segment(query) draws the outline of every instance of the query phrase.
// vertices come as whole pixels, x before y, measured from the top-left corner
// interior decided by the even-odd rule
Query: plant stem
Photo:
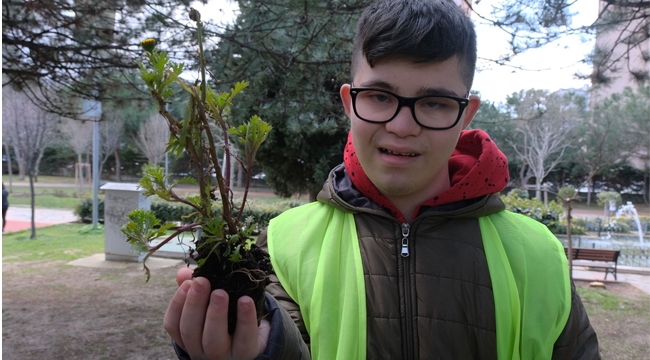
[[[205,64],[204,57],[203,49],[202,32],[202,23],[199,17],[196,22],[197,24],[197,33],[199,49],[199,57],[202,81],[201,84],[201,91],[202,89],[201,98],[202,102],[205,102],[207,97],[206,76]]]
[[[170,189],[170,195],[174,200],[174,201],[182,203],[191,207],[200,212],[203,216],[207,216],[207,214],[203,214],[203,209],[188,201],[180,197],[174,192]]]
[[[221,173],[221,169],[219,165],[215,146],[213,136],[210,130],[208,121],[205,115],[205,110],[202,103],[199,103],[199,114],[202,125],[208,139],[209,155],[212,159],[212,162],[214,166],[215,174],[218,184],[222,201],[222,215],[228,226],[228,232],[232,234],[236,234],[236,225],[231,216],[232,210],[227,196],[228,192],[227,186]]]
[[[245,204],[247,199],[248,190],[249,190],[251,176],[250,176],[248,169],[246,169],[247,172],[246,181],[243,198],[241,204],[241,208],[237,218],[236,221],[239,222],[242,215],[244,211]]]
[[[202,224],[199,222],[194,222],[196,223],[189,224],[178,229],[171,235],[166,238],[159,243],[159,244],[154,247],[149,248],[149,253],[145,256],[144,260],[145,260],[152,254],[170,241],[177,236],[183,232],[190,230]]]

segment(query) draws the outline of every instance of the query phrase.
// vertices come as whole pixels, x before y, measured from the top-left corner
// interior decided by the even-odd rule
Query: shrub
[[[502,197],[507,209],[513,212],[525,215],[544,224],[554,233],[558,233],[557,227],[560,218],[565,211],[563,206],[555,201],[551,201],[547,207],[538,199],[536,198],[529,199],[520,197],[512,191],[506,196]]]
[[[193,209],[188,206],[184,205],[180,205],[167,203],[151,203],[151,209],[156,217],[164,222],[172,222],[191,223],[191,219],[188,217],[193,213]]]
[[[602,192],[601,192],[596,195],[597,199],[597,204],[601,206],[607,205],[611,202],[613,202],[618,206],[622,204],[622,201],[621,194],[617,192],[609,191],[604,191]]]
[[[254,209],[246,208],[243,213],[241,219],[245,220],[251,218],[252,218],[252,224],[254,224],[255,231],[258,232],[267,227],[270,220],[281,214],[284,210],[272,210]],[[216,216],[220,215],[220,208],[215,208],[212,213]],[[239,216],[239,210],[233,210],[233,216]]]
[[[587,229],[584,224],[584,221],[581,225],[576,219],[572,219],[571,230],[571,235],[586,235]],[[554,227],[551,229],[554,234],[567,234],[567,221],[563,219],[555,223]]]
[[[529,198],[529,194],[527,190],[522,189],[518,188],[515,188],[508,192],[508,196],[510,195],[517,196],[521,198],[527,199]]]
[[[242,215],[242,219],[252,217],[255,228],[259,231],[268,226],[269,221],[283,212],[288,209],[301,205],[301,202],[291,201],[284,201],[272,206],[256,209],[247,208]],[[161,203],[156,202],[151,204],[151,209],[154,213],[156,217],[164,222],[179,222],[184,224],[188,224],[192,222],[193,209],[188,206],[179,204]],[[87,223],[92,221],[92,199],[85,199],[74,209],[74,214],[78,216],[82,222]],[[100,200],[98,205],[100,222],[103,223],[104,215],[104,201]],[[219,215],[219,211],[216,207],[213,214]],[[238,210],[235,210],[233,214],[238,215]]]
[[[607,231],[611,233],[626,233],[630,231],[630,226],[624,221],[618,221],[614,219],[607,223],[603,226],[603,231]]]
[[[90,199],[86,199],[79,203],[73,212],[73,213],[79,217],[82,222],[87,223],[92,222],[92,209],[93,201]],[[103,223],[104,219],[104,200],[98,200],[98,221]]]
[[[618,223],[628,227],[630,232],[638,232],[638,225],[633,217],[626,216],[622,216],[615,220],[618,222]],[[650,218],[645,216],[639,216],[639,224],[641,228],[642,233],[646,233],[648,230],[648,226],[650,222]]]

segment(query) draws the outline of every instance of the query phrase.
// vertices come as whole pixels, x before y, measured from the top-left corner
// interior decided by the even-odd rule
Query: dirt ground
[[[582,301],[586,309],[592,325],[597,333],[602,358],[606,360],[622,360],[634,359],[645,360],[650,359],[650,306],[650,295],[629,284],[622,282],[618,283],[606,283],[606,290],[594,288],[595,294],[588,296],[582,296]],[[589,288],[589,283],[578,281],[575,286]]]
[[[162,326],[163,316],[167,305],[176,288],[175,277],[176,267],[152,270],[152,278],[147,284],[140,264],[134,264],[125,269],[105,269],[71,266],[60,262],[47,262],[3,263],[2,278],[2,359],[24,359],[176,359],[168,336]]]
[[[2,358],[6,360],[23,359],[176,359],[168,337],[162,326],[162,320],[168,302],[176,288],[175,273],[179,266],[152,270],[152,278],[147,284],[139,263],[120,269],[106,269],[71,266],[61,261],[44,262],[3,263],[2,276]],[[597,332],[604,359],[646,359],[650,351],[650,296],[625,283],[607,285],[607,290],[599,291],[597,296],[607,297],[614,294],[624,300],[607,301],[604,308],[594,306],[596,300],[590,296],[583,299],[593,325]],[[587,287],[587,283],[578,282],[576,286]]]

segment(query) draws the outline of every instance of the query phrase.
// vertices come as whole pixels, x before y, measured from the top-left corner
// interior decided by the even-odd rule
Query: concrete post
[[[126,237],[120,230],[121,226],[127,223],[127,214],[137,208],[148,210],[150,209],[150,200],[142,195],[142,191],[137,184],[123,183],[106,183],[101,188],[104,192],[105,257],[106,261],[122,261],[141,262],[146,253],[134,253],[131,249],[131,245],[126,241]]]

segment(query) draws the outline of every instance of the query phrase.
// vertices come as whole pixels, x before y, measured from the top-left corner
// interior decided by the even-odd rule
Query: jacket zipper
[[[410,227],[408,223],[404,223],[401,225],[402,233],[402,239],[401,256],[405,258],[409,256],[409,247],[408,238],[410,230]]]
[[[406,335],[405,344],[407,352],[407,359],[414,359],[413,346],[413,332],[412,315],[411,298],[410,269],[409,263],[410,263],[409,237],[410,231],[410,225],[404,222],[401,226],[402,233],[401,252],[403,272],[404,277],[403,281],[404,289],[406,330],[405,328]]]

